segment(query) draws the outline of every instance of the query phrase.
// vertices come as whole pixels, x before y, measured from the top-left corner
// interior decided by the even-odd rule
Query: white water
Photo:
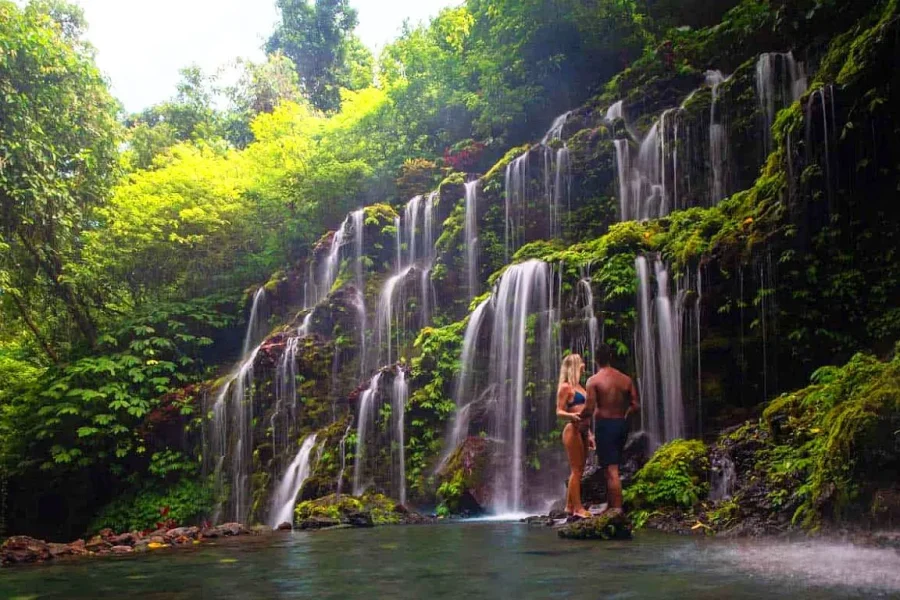
[[[713,460],[711,472],[711,481],[709,497],[710,501],[720,501],[730,499],[733,493],[736,477],[735,465],[728,455],[723,453],[722,455]]]
[[[316,433],[308,436],[303,442],[296,456],[283,475],[275,491],[272,501],[269,524],[273,529],[284,523],[293,523],[293,514],[297,496],[310,473],[310,456],[316,441]]]
[[[477,195],[479,182],[475,180],[465,184],[465,234],[468,295],[470,299],[475,297],[478,292],[478,267],[477,258],[478,254],[477,209]]]
[[[366,483],[363,479],[363,471],[365,467],[366,449],[366,439],[369,434],[370,428],[374,430],[375,422],[375,404],[382,375],[380,371],[371,380],[368,388],[360,394],[359,399],[357,430],[357,445],[355,450],[353,484],[353,496],[359,496],[365,491]]]
[[[489,409],[490,435],[503,443],[507,450],[503,459],[494,466],[492,512],[499,514],[524,510],[523,496],[525,445],[523,423],[527,416],[525,402],[526,381],[525,366],[528,327],[527,322],[530,314],[549,314],[550,270],[548,264],[535,260],[509,266],[497,284],[493,327],[491,335],[491,356],[489,372],[490,383],[494,389],[494,398]]]
[[[336,494],[339,499],[342,492],[344,475],[346,467],[346,440],[352,428],[352,419],[346,429],[339,443],[340,464],[341,464],[336,484]]]
[[[507,165],[505,172],[505,263],[510,261],[511,253],[518,249],[519,245],[520,229],[524,220],[524,213],[527,203],[528,153],[527,151]]]
[[[609,107],[605,116],[605,120],[609,123],[612,123],[616,120],[625,118],[624,116],[623,101],[619,100],[613,104]]]
[[[766,53],[759,56],[756,67],[756,87],[758,100],[763,122],[763,147],[766,157],[772,150],[772,128],[778,110],[787,106],[800,98],[807,89],[807,79],[804,64],[796,61],[792,53]]]
[[[395,478],[397,482],[397,491],[400,504],[405,506],[406,500],[405,440],[405,415],[409,392],[408,383],[406,377],[406,372],[398,367],[393,384],[392,397],[392,414],[394,418],[397,449],[396,463],[397,467]]]
[[[706,72],[706,82],[711,88],[712,98],[710,108],[709,141],[709,150],[711,171],[710,192],[710,204],[716,204],[726,196],[726,182],[728,150],[726,127],[719,109],[718,87],[728,79],[719,70],[711,70]]]
[[[348,215],[334,234],[329,252],[326,258],[321,280],[317,284],[318,295],[317,302],[324,300],[330,292],[337,278],[341,260],[341,250],[344,244],[346,243],[351,225],[351,217]]]
[[[401,344],[400,340],[396,340],[396,354],[393,336],[393,324],[395,312],[395,307],[399,304],[398,299],[403,288],[402,284],[412,270],[412,266],[407,266],[398,273],[390,277],[383,286],[376,309],[376,321],[379,359],[378,364],[392,364],[398,355]],[[398,338],[404,327],[401,321],[398,333]]]
[[[638,279],[637,320],[635,336],[638,348],[638,369],[639,389],[642,396],[642,427],[649,437],[652,447],[686,435],[686,425],[682,385],[681,338],[683,312],[680,308],[682,299],[677,300],[674,304],[669,294],[669,273],[658,257],[653,259],[655,295],[647,258],[639,255],[635,262]]]
[[[275,379],[275,391],[276,397],[275,408],[270,419],[270,425],[272,432],[272,445],[275,458],[283,456],[289,447],[292,429],[296,420],[297,396],[297,361],[296,361],[299,337],[291,337],[286,340],[282,355],[276,368]]]
[[[594,309],[594,298],[590,278],[585,275],[578,282],[576,288],[576,302],[580,305],[582,317],[584,321],[587,332],[587,338],[581,342],[580,352],[587,365],[592,365],[596,355],[596,349],[599,342],[600,333],[598,321]]]
[[[364,233],[364,220],[365,216],[364,209],[358,209],[350,214],[350,217],[354,234],[354,246],[355,254],[354,258],[356,286],[360,290],[364,291],[364,280],[362,259],[363,255]]]
[[[460,371],[457,377],[454,395],[457,407],[450,424],[444,444],[442,457],[438,464],[437,472],[441,470],[450,456],[465,440],[468,435],[470,411],[473,404],[475,360],[477,351],[477,344],[482,326],[491,304],[491,296],[479,304],[469,317],[463,340],[460,363]]]
[[[265,333],[264,329],[266,320],[265,302],[266,296],[264,287],[260,287],[254,294],[253,298],[242,350],[242,355],[246,356],[251,350],[260,340],[261,336]]]

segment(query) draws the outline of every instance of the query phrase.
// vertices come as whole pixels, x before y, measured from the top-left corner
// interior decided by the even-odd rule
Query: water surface
[[[285,533],[259,538],[246,538],[190,549],[157,551],[146,555],[80,561],[0,570],[0,598],[13,600],[133,598],[143,600],[286,598],[355,599],[512,598],[516,600],[568,598],[691,598],[695,599],[791,597],[807,599],[897,597],[900,593],[900,552],[818,542],[728,541],[640,532],[632,542],[586,542],[559,540],[553,530],[512,523],[483,522],[354,530]]]

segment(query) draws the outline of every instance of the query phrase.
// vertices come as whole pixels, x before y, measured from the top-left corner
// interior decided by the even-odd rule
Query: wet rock
[[[586,468],[581,480],[582,492],[582,502],[585,506],[606,503],[607,489],[605,469],[595,465],[591,465]]]
[[[563,510],[551,510],[548,516],[552,519],[558,520],[567,518],[567,513]]]
[[[194,539],[199,535],[200,531],[198,527],[179,527],[168,530],[163,537],[168,541],[174,541],[187,539],[189,541]],[[177,543],[184,543],[183,540]]]
[[[108,541],[115,546],[133,546],[139,537],[133,533],[124,533],[116,536],[109,537]]]
[[[134,550],[131,546],[123,545],[118,545],[116,546],[111,546],[110,551],[114,554],[126,554],[134,552]]]
[[[99,535],[97,535],[90,539],[85,545],[86,549],[90,552],[98,553],[103,552],[107,550],[112,546],[109,542]]]
[[[280,524],[279,524],[276,529],[280,531],[288,531],[292,530],[292,526],[290,522],[284,522]]]
[[[72,549],[69,544],[57,543],[50,543],[48,544],[50,556],[53,559],[65,556],[69,556],[73,554]]]
[[[13,536],[6,540],[0,548],[0,564],[16,564],[42,562],[51,558],[50,547],[46,542],[25,536]]]
[[[567,524],[558,530],[559,538],[570,539],[597,540],[624,540],[631,539],[631,522],[619,511],[609,511],[599,516],[588,519],[583,519]]]
[[[133,552],[145,552],[149,550],[150,539],[145,538],[144,539],[138,540],[135,544],[133,548]]]
[[[310,530],[321,529],[341,525],[339,520],[326,517],[314,516],[303,520],[298,523],[298,528],[302,530]]]
[[[148,538],[149,543],[154,544],[166,544],[166,541],[164,536],[157,535],[153,535]]]
[[[357,512],[346,515],[346,522],[353,527],[364,528],[374,527],[374,523],[371,514],[367,512]]]
[[[531,526],[551,526],[555,523],[554,519],[549,516],[539,515],[541,516],[529,516],[521,521]]]
[[[73,555],[86,555],[88,552],[85,541],[82,539],[78,539],[68,545]]]
[[[224,536],[237,536],[248,533],[248,531],[242,524],[233,522],[231,523],[227,523],[217,526]]]
[[[393,507],[393,512],[405,515],[410,513],[409,509],[405,506],[399,503],[398,503]]]
[[[103,539],[106,540],[115,536],[115,534],[112,529],[108,528],[104,528],[98,532],[98,536]]]

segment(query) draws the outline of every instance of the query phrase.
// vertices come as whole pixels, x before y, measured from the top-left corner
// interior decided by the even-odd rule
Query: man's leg
[[[608,506],[611,509],[621,509],[623,505],[621,483],[619,473],[618,465],[606,465],[607,496]]]

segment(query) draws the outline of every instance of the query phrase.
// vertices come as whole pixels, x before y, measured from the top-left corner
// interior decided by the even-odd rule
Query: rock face
[[[25,536],[14,536],[5,541],[0,548],[0,564],[18,564],[42,562],[51,558],[51,550],[50,545],[43,541]]]
[[[559,529],[558,534],[560,538],[569,539],[596,540],[630,540],[632,527],[630,521],[620,512],[606,512],[599,516],[570,523]]]

